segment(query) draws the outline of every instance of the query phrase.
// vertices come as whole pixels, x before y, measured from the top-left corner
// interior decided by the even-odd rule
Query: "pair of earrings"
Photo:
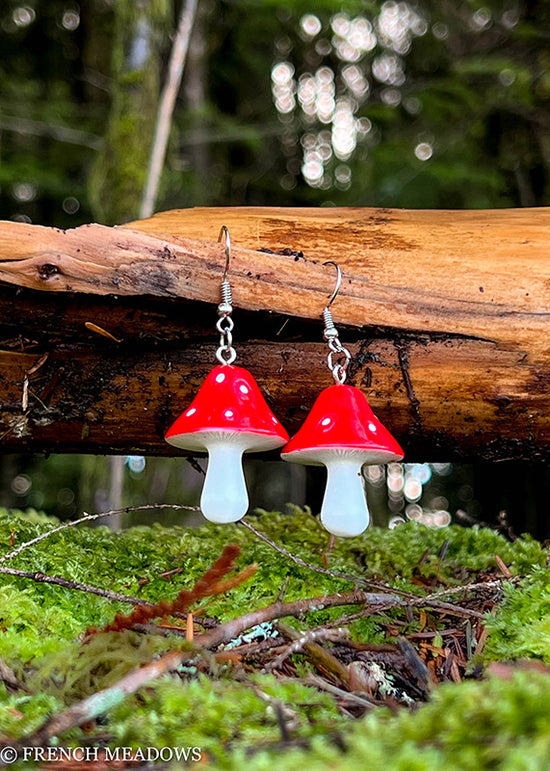
[[[230,284],[227,276],[230,260],[230,239],[228,229],[222,226],[219,240],[225,239],[226,260],[216,327],[220,333],[220,344],[215,355],[220,364],[211,371],[191,404],[172,425],[165,436],[167,442],[181,449],[208,453],[208,465],[200,502],[201,511],[208,520],[218,523],[235,522],[246,514],[249,502],[242,466],[243,452],[266,451],[282,447],[281,457],[286,461],[309,465],[324,465],[327,469],[327,483],[321,511],[321,522],[332,535],[355,536],[367,529],[369,518],[361,471],[363,465],[385,463],[403,459],[403,452],[396,440],[374,415],[364,395],[358,388],[344,384],[352,354],[342,345],[329,308],[339,292],[342,272],[335,262],[329,261],[337,270],[336,287],[322,314],[325,325],[324,336],[329,346],[328,367],[336,383],[321,392],[302,426],[290,441],[287,432],[268,406],[253,376],[244,368],[232,366],[237,354],[232,344],[232,300]]]

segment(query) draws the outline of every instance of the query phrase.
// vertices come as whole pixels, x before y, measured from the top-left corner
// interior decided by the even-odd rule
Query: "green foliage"
[[[81,621],[74,614],[70,603],[63,603],[63,596],[59,597],[57,592],[50,587],[39,596],[30,589],[21,589],[11,585],[0,586],[0,618],[3,632],[0,636],[0,656],[11,665],[27,664],[53,650],[65,649],[64,643],[81,631]],[[78,612],[78,600],[74,609]]]
[[[8,694],[4,685],[0,685],[0,740],[4,737],[16,738],[30,733],[37,728],[52,714],[62,711],[65,706],[63,702],[48,694],[43,693],[16,695]]]
[[[540,658],[550,664],[550,569],[537,569],[515,586],[506,585],[504,589],[505,599],[496,616],[487,618],[486,626],[490,633],[484,653],[484,659],[509,660],[525,658]]]
[[[122,746],[199,746],[206,755],[226,765],[229,753],[240,747],[279,742],[280,731],[274,707],[277,702],[295,717],[296,736],[307,738],[322,734],[345,723],[330,697],[296,682],[278,682],[271,676],[253,675],[245,682],[237,682],[227,679],[214,681],[204,676],[184,684],[171,678],[162,679],[144,695],[137,707],[129,701],[116,708],[112,715],[118,744]]]
[[[127,630],[117,633],[111,632],[93,636],[83,644],[78,640],[65,645],[54,653],[47,655],[41,660],[40,665],[26,681],[33,692],[42,690],[63,699],[67,704],[82,699],[98,690],[98,685],[102,688],[110,687],[131,670],[151,661],[154,657],[164,652],[185,648],[188,644],[180,638],[168,638],[152,635],[145,635]]]
[[[542,771],[547,768],[550,754],[550,676],[518,671],[510,681],[491,678],[484,682],[464,682],[459,685],[445,684],[438,689],[430,703],[413,712],[402,711],[395,717],[379,711],[352,726],[346,737],[347,752],[344,756],[325,740],[319,738],[308,753],[288,750],[277,757],[277,768],[283,771],[300,771],[306,767],[312,771],[334,768],[345,771],[367,768],[371,771],[429,771],[437,768],[456,771],[481,771],[498,768],[502,771]],[[266,753],[246,762],[246,767],[252,771],[269,771],[274,758]],[[244,754],[237,754],[224,768],[238,769],[245,761]]]
[[[395,717],[380,711],[355,725],[339,712],[333,699],[298,681],[279,680],[270,675],[246,675],[233,679],[231,665],[210,663],[210,676],[198,675],[195,665],[181,667],[178,677],[164,677],[110,710],[106,716],[113,746],[200,746],[214,768],[235,769],[245,764],[245,749],[255,747],[255,754],[246,757],[246,766],[259,771],[274,763],[283,771],[307,768],[431,769],[437,767],[453,769],[542,768],[540,760],[548,750],[550,677],[521,671],[510,681],[466,682],[438,687],[431,702],[412,714],[402,711]],[[299,567],[239,525],[164,528],[157,524],[114,533],[105,528],[77,527],[57,533],[10,560],[10,567],[55,575],[157,601],[193,584],[229,541],[241,544],[240,567],[255,561],[260,565],[255,577],[225,597],[209,600],[205,612],[224,620],[273,602],[287,577],[286,600],[350,590],[352,584]],[[19,738],[38,726],[46,717],[116,682],[122,675],[163,653],[187,645],[181,638],[139,634],[132,631],[99,635],[82,643],[82,634],[89,625],[101,625],[128,607],[88,594],[1,574],[0,581],[0,658],[13,669],[26,691],[11,694],[0,688],[0,737]],[[522,581],[506,588],[505,602],[487,622],[489,633],[484,660],[523,657],[550,659],[549,634],[550,580],[542,547],[529,537],[510,543],[493,531],[455,527],[433,530],[411,522],[392,530],[372,529],[358,539],[339,539],[330,558],[330,568],[382,581],[420,593],[418,582],[460,583],[493,566],[496,553]],[[306,561],[320,565],[327,542],[326,534],[309,512],[296,508],[291,516],[264,512],[251,521],[272,539]],[[0,550],[5,553],[58,524],[39,513],[4,512],[0,512]],[[293,738],[313,741],[310,752],[268,749],[280,741],[277,703],[291,721]],[[362,641],[382,641],[386,634],[376,617],[359,620],[351,630]],[[303,628],[333,618],[344,610],[314,611],[298,623]],[[168,583],[158,575],[180,565],[184,569]],[[63,737],[61,744],[82,741],[78,728]],[[521,766],[519,759],[529,744],[532,766]],[[307,663],[299,662],[303,676],[307,675]],[[335,748],[344,742],[346,754]]]
[[[228,542],[237,542],[242,546],[241,567],[256,561],[260,565],[255,578],[235,590],[228,596],[209,601],[207,611],[223,620],[249,609],[274,602],[285,577],[289,579],[286,595],[288,600],[336,592],[350,587],[349,582],[318,574],[293,563],[240,525],[206,526],[195,529],[167,528],[154,524],[114,533],[105,527],[82,527],[65,530],[33,548],[25,549],[11,564],[21,570],[36,570],[157,602],[194,582],[207,568]],[[436,579],[452,584],[462,582],[475,572],[493,566],[495,553],[509,565],[511,572],[518,575],[528,572],[533,565],[544,565],[545,555],[539,544],[528,536],[510,544],[500,535],[488,529],[452,527],[441,529],[430,529],[415,523],[409,523],[392,530],[372,529],[357,539],[339,539],[330,558],[330,568],[335,571],[352,573],[418,592],[412,578],[429,581]],[[19,624],[28,623],[29,651],[47,652],[51,643],[47,635],[32,632],[37,602],[46,610],[53,605],[60,620],[58,634],[65,628],[64,640],[92,625],[104,624],[117,610],[124,609],[95,596],[5,576],[2,580],[4,592],[21,591],[17,613]],[[291,517],[275,513],[263,513],[255,522],[264,533],[302,559],[319,565],[327,543],[326,533],[308,512],[297,509]],[[7,550],[12,538],[15,546],[49,529],[51,520],[35,514],[5,513],[0,516],[0,543]],[[169,584],[158,575],[175,567],[184,568]],[[11,621],[11,600],[4,602],[6,617]],[[312,617],[312,623],[327,617],[328,610]],[[6,642],[2,654],[8,656],[11,642]],[[444,559],[438,557],[445,543],[447,547]],[[17,635],[17,629],[9,625],[9,634]]]
[[[503,536],[489,529],[476,526],[469,528],[454,526],[438,529],[429,529],[415,523],[408,523],[387,532],[382,529],[371,530],[365,537],[364,558],[370,573],[381,578],[385,575],[399,575],[407,579],[416,574],[428,578],[440,574],[446,581],[463,580],[469,573],[494,566],[496,554],[511,567],[512,573],[521,574],[529,570],[532,565],[544,565],[545,555],[539,543],[527,535],[513,543],[508,542]],[[440,560],[439,553],[448,541],[448,545],[444,559]]]

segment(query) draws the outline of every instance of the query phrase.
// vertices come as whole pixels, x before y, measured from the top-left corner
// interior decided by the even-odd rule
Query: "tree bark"
[[[359,209],[289,209],[249,208],[172,210],[124,227],[83,226],[66,232],[20,223],[0,223],[0,281],[15,285],[0,287],[0,414],[3,451],[54,451],[174,453],[163,441],[163,432],[191,399],[214,361],[217,336],[214,328],[224,257],[216,236],[222,223],[229,227],[233,246],[229,276],[234,290],[236,363],[251,369],[270,404],[291,433],[298,428],[319,391],[333,382],[326,367],[320,315],[334,286],[335,269],[321,263],[337,258],[345,277],[332,309],[341,338],[353,354],[348,381],[362,388],[379,417],[402,443],[410,460],[550,458],[550,263],[547,258],[550,209],[446,212]],[[27,411],[22,411],[25,377],[28,372]],[[33,372],[46,352],[49,357]]]

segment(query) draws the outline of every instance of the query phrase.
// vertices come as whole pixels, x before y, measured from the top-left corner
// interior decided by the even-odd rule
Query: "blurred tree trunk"
[[[89,192],[95,218],[104,223],[110,224],[126,222],[137,215],[145,180],[159,97],[162,68],[162,54],[166,47],[173,19],[171,0],[118,0],[114,6],[114,36],[112,58],[112,97],[111,110],[103,146],[90,175]]]
[[[208,3],[201,3],[198,7],[189,49],[183,83],[183,94],[188,112],[190,127],[187,133],[189,137],[189,149],[188,154],[193,175],[193,184],[190,193],[191,204],[195,206],[202,205],[208,205],[211,200],[211,180],[208,173],[210,160],[205,135],[207,107],[208,103],[207,86],[208,77],[207,66],[208,62],[207,55],[206,32],[207,17],[212,15],[212,9]],[[185,152],[187,148],[183,147],[181,151]]]
[[[116,455],[109,458],[109,471],[110,475],[109,492],[109,497],[108,504],[109,510],[117,510],[122,508],[122,504],[124,485],[124,471],[125,457]],[[121,514],[111,516],[110,527],[114,530],[120,529],[122,522],[122,518]]]

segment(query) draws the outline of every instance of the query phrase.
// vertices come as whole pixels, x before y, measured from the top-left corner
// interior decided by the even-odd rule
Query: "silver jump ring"
[[[235,360],[237,355],[235,349],[231,347],[227,348],[221,345],[216,352],[216,357],[218,361],[222,364],[227,365],[232,364]]]

